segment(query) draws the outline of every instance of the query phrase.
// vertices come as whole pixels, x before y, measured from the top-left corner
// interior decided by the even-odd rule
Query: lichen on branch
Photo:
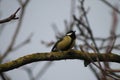
[[[104,61],[109,62],[113,62],[120,63],[120,55],[115,54],[113,53],[109,54],[103,53],[102,54],[98,53],[92,53],[82,52],[78,50],[67,50],[69,51],[59,52],[49,52],[39,53],[35,53],[21,57],[17,59],[6,63],[0,64],[0,73],[3,72],[15,69],[24,65],[27,64],[34,62],[41,61],[56,61],[61,60],[72,59],[76,59],[80,60],[87,61],[90,63],[93,62],[97,62],[97,59],[102,62],[102,61],[106,62]]]

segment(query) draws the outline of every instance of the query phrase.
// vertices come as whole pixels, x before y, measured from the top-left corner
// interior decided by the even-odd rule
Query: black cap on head
[[[66,33],[68,34],[65,35],[72,37],[74,40],[76,37],[75,32],[77,31],[72,31],[72,30]]]
[[[72,31],[72,30],[66,33],[68,34],[65,35],[70,35],[75,33],[75,31]]]

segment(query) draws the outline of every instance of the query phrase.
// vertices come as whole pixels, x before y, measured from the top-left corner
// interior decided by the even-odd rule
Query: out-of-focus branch
[[[92,61],[96,62],[98,57],[99,59],[99,61],[109,62],[113,62],[120,63],[120,56],[113,53],[109,54],[104,53],[100,54],[94,53],[89,53],[83,52],[76,50],[67,50],[69,51],[59,52],[50,52],[46,53],[48,52],[44,53],[35,53],[21,57],[17,59],[10,62],[4,63],[5,64],[0,64],[0,73],[3,72],[11,70],[22,66],[26,64],[33,63],[31,62],[44,61],[52,61],[61,60],[72,59],[76,59],[83,60],[91,62],[87,56],[86,55],[86,54],[90,56],[88,57],[91,57]]]
[[[11,80],[11,78],[7,75],[5,73],[1,73],[0,75],[2,79],[3,80]]]
[[[24,41],[13,48],[12,47],[12,51],[16,50],[22,47],[30,42],[32,36],[33,36],[32,32],[25,41],[24,39]]]
[[[90,64],[89,67],[90,67],[90,71],[91,69],[93,73],[97,79],[98,80],[100,80],[99,74],[98,74],[96,69]]]
[[[112,10],[112,22],[111,26],[112,24],[110,34],[111,38],[109,39],[108,48],[106,50],[108,53],[111,52],[114,46],[116,39],[116,32],[118,21],[118,17],[116,12],[114,11],[116,10]]]
[[[108,46],[106,49],[106,53],[108,53],[112,52],[113,49],[115,45],[114,46],[116,39],[116,31],[118,22],[118,18],[117,13],[113,8],[112,13],[112,21],[110,33],[111,38],[109,39]],[[104,62],[105,68],[110,68],[108,63]],[[117,10],[117,7],[116,8]]]
[[[120,11],[110,3],[109,2],[105,0],[100,0],[111,8],[115,10],[116,12],[120,14]]]
[[[48,69],[53,63],[52,61],[48,62],[47,62],[39,72],[36,76],[35,79],[36,80],[40,80],[40,79]]]
[[[8,21],[19,19],[19,17],[16,17],[17,12],[21,9],[19,7],[14,13],[7,18],[3,19],[4,20],[0,20],[0,24],[3,23],[10,22]]]
[[[116,45],[115,46],[114,44],[113,49],[118,50],[120,50],[120,44]],[[103,47],[99,47],[99,50],[105,49],[106,51],[106,47],[107,48],[111,46],[101,46]]]
[[[10,44],[7,49],[4,53],[1,59],[0,60],[1,63],[3,59],[8,55],[10,51],[12,51],[13,46],[18,35],[20,30],[20,28],[22,24],[24,15],[26,9],[27,3],[28,5],[29,0],[27,0],[23,3],[19,3],[21,4],[21,10],[19,18],[19,23],[18,21],[17,27],[13,36]],[[18,0],[20,1],[22,0]]]
[[[85,29],[89,32],[87,33],[90,34],[91,39],[94,45],[97,52],[99,53],[99,50],[95,41],[94,38],[93,32],[92,32],[89,21],[86,13],[87,13],[84,6],[84,1],[86,0],[83,0],[79,3],[81,3],[81,9],[83,12],[85,20],[86,20],[87,26],[82,26],[85,27],[87,28]]]
[[[81,20],[76,18],[76,16],[73,16],[75,21],[77,21],[78,25],[82,25],[86,29],[90,37],[91,41],[93,42],[94,45],[93,47],[92,46],[89,46],[95,52],[99,53],[99,50],[94,38],[94,36],[90,26],[89,20],[88,20],[87,14],[86,14],[87,13],[84,6],[84,2],[85,0],[80,1],[81,7],[80,8],[83,13],[83,16],[85,20],[85,23],[82,22]],[[106,79],[106,76],[105,76],[105,71],[103,70],[102,65],[100,64],[100,61],[99,58],[97,58],[97,56],[96,57],[97,58],[97,61],[99,65],[99,69],[100,69],[103,75],[104,78]],[[95,63],[93,63],[95,66],[98,66]],[[84,35],[86,34],[83,31]],[[86,38],[85,41],[87,43]],[[99,80],[99,77],[97,76],[96,77],[98,77]],[[82,31],[80,30],[80,31]],[[94,47],[94,46],[96,46]],[[85,24],[86,23],[86,24]],[[85,64],[86,65],[86,64]],[[92,69],[93,70],[93,69]],[[94,71],[93,71],[94,72]],[[96,74],[96,73],[95,73]]]
[[[111,39],[111,36],[109,37],[104,38],[100,37],[94,37],[95,40],[100,41],[107,41]],[[120,34],[119,34],[115,36],[117,37],[115,38],[120,38]],[[92,39],[90,37],[86,36],[87,39]]]
[[[25,68],[21,68],[28,74],[29,78],[29,80],[35,80],[33,74],[32,69],[28,67],[23,67]]]
[[[99,53],[99,51],[97,45],[95,41],[91,30],[89,26],[85,25],[81,20],[77,19],[77,18],[74,14],[73,16],[74,20],[80,25],[82,25],[88,32],[92,41],[93,41],[93,43],[98,53]]]
[[[106,71],[113,72],[120,72],[120,69],[106,69]]]
[[[51,46],[52,45],[56,43],[52,41],[51,42],[47,42],[42,40],[41,43],[42,44],[46,46],[47,47]]]

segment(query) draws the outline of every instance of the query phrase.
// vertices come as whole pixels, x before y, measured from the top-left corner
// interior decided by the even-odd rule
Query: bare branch
[[[105,0],[100,0],[111,8],[115,10],[116,12],[120,14],[120,11],[112,5],[112,4]]]
[[[99,76],[99,75],[94,67],[90,64],[89,66],[90,70],[92,70],[93,73],[97,79],[97,80],[101,80]]]
[[[3,23],[10,22],[8,21],[19,19],[19,17],[16,17],[17,12],[21,9],[19,7],[14,13],[7,18],[3,19],[4,20],[0,20],[0,24]]]
[[[45,75],[44,74],[53,63],[52,61],[48,62],[47,62],[39,72],[36,76],[35,79],[35,80],[39,80],[37,79],[41,80],[39,79],[43,76],[41,75]]]
[[[30,0],[26,0],[25,3],[22,3],[21,6],[22,9],[21,9],[18,25],[17,23],[17,27],[14,34],[11,42],[9,46],[8,47],[0,60],[0,62],[2,62],[4,58],[8,55],[10,51],[12,51],[13,46],[18,35],[20,30],[21,24],[22,24],[25,11],[27,5],[29,1]],[[17,10],[15,13],[17,13],[19,11]]]
[[[73,16],[74,20],[80,25],[82,25],[88,32],[93,43],[94,44],[97,51],[99,54],[99,50],[95,41],[94,38],[92,31],[90,27],[91,26],[89,26],[85,24],[81,21],[78,19],[77,18],[74,14]],[[86,18],[87,20],[87,17]]]
[[[31,37],[34,35],[31,33],[26,40],[25,40],[21,43],[16,46],[17,47],[12,48],[12,51],[16,50],[22,47],[27,44],[31,41]]]

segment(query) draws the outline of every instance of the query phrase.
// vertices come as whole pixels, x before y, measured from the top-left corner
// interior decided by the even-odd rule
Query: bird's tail
[[[56,52],[57,51],[54,45],[53,48],[52,47],[51,52]]]

